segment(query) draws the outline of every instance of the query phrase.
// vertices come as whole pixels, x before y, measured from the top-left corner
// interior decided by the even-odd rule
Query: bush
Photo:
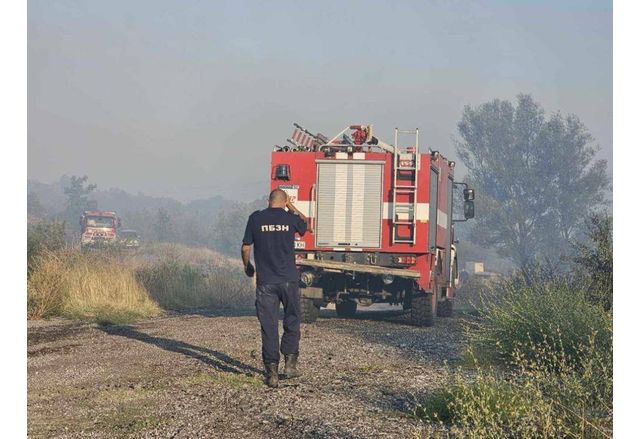
[[[471,342],[478,355],[508,362],[517,350],[531,360],[537,353],[536,348],[542,345],[579,363],[583,361],[582,347],[588,345],[591,336],[595,336],[597,344],[607,351],[612,342],[611,332],[612,322],[612,315],[599,306],[592,303],[586,290],[579,282],[561,278],[550,279],[529,273],[527,280],[518,275],[502,281],[483,295],[483,305],[479,308],[480,319],[471,326],[470,336]]]
[[[179,244],[155,243],[146,245],[129,261],[136,265],[138,278],[158,302],[166,309],[180,309],[214,307],[232,307],[252,305],[254,300],[254,290],[251,280],[244,275],[239,258],[230,258],[207,248],[193,248]]]
[[[591,300],[589,290],[579,281],[561,278],[535,270],[498,283],[484,295],[478,318],[468,326],[473,367],[469,370],[458,369],[452,374],[450,386],[439,390],[421,402],[413,413],[422,419],[448,426],[453,437],[610,437],[612,424],[613,369],[612,314]]]
[[[582,276],[589,279],[589,298],[592,302],[600,305],[607,310],[611,309],[613,304],[613,251],[612,228],[612,217],[595,215],[589,218],[587,225],[588,242],[584,243],[574,243],[574,249],[577,254],[573,261],[579,265]]]
[[[108,254],[92,253],[83,253],[78,250],[68,249],[56,252],[46,251],[34,257],[31,274],[27,286],[27,302],[28,318],[41,318],[56,315],[114,323],[123,323],[142,318],[158,315],[161,311],[157,304],[153,302],[144,288],[137,280],[133,268]]]
[[[238,267],[230,267],[223,265],[206,264],[194,265],[183,261],[175,255],[169,254],[154,262],[145,264],[138,268],[137,273],[138,278],[154,298],[163,308],[174,309],[247,306],[252,304],[254,294],[250,280],[243,275],[242,270]]]
[[[46,251],[55,251],[64,248],[66,244],[65,239],[65,223],[60,221],[54,221],[36,224],[28,225],[27,232],[27,262],[28,274],[31,270],[32,262],[36,256]]]
[[[453,373],[451,386],[437,391],[419,404],[412,412],[419,418],[442,426],[449,425],[450,436],[463,438],[510,437],[518,438],[557,437],[610,437],[612,424],[612,351],[604,352],[593,343],[593,336],[589,345],[584,347],[584,357],[588,359],[581,367],[576,367],[573,361],[544,346],[534,348],[537,352],[536,359],[531,360],[519,352],[515,352],[509,370],[500,372],[496,367],[486,371],[477,366],[471,377],[461,369]]]

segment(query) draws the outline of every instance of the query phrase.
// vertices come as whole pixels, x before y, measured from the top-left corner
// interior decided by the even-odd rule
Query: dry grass
[[[33,258],[28,281],[28,318],[42,318],[57,316],[117,323],[124,323],[161,314],[161,309],[220,308],[231,308],[251,306],[255,297],[251,281],[243,275],[240,264],[236,259],[232,261],[209,249],[202,248],[194,249],[181,245],[171,244],[157,244],[134,251],[116,251],[82,252],[76,249],[65,249],[57,251],[45,251]]]
[[[114,323],[127,322],[141,318],[151,317],[161,313],[159,306],[152,300],[142,285],[136,278],[133,268],[109,255],[83,253],[74,249],[68,249],[56,252],[45,252],[35,258],[31,274],[28,280],[28,318],[40,318],[58,315],[73,318],[89,319]]]

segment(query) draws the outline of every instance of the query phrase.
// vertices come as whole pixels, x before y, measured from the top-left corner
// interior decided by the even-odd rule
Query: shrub
[[[478,318],[468,326],[473,367],[469,370],[459,369],[453,373],[451,385],[423,400],[414,411],[415,415],[432,423],[447,424],[453,437],[582,437],[610,437],[612,424],[613,371],[612,314],[599,304],[592,301],[589,290],[580,280],[557,277],[550,271],[531,270],[526,273],[502,281],[485,291]]]
[[[449,436],[465,438],[510,437],[516,438],[561,437],[578,437],[583,438],[610,437],[612,424],[612,350],[604,351],[594,343],[595,337],[591,337],[590,345],[583,346],[585,361],[579,368],[572,361],[544,344],[530,349],[538,353],[532,360],[519,351],[514,352],[510,367],[501,371],[493,366],[486,371],[477,366],[471,373],[458,369],[452,374],[450,386],[436,391],[418,405],[412,414],[426,421],[448,427]]]
[[[538,346],[543,346],[580,364],[584,359],[583,347],[589,345],[591,336],[596,338],[595,342],[606,351],[612,343],[611,331],[612,323],[612,315],[599,306],[590,302],[586,289],[578,282],[557,278],[550,280],[529,275],[526,280],[519,275],[500,282],[483,296],[483,305],[479,310],[480,318],[470,326],[470,339],[476,353],[482,357],[486,356],[506,362],[510,361],[514,352],[519,351],[528,359],[532,359],[538,354],[537,350]]]
[[[593,302],[602,306],[607,310],[611,309],[613,304],[613,250],[612,227],[612,217],[595,215],[589,218],[587,225],[588,242],[584,243],[574,243],[574,249],[577,254],[574,260],[578,265],[583,276],[589,279],[589,299]]]
[[[64,222],[58,221],[53,221],[36,224],[28,225],[27,232],[27,262],[28,272],[31,272],[32,262],[36,256],[46,251],[54,251],[59,250],[65,247],[65,226]]]
[[[158,258],[150,262],[142,263],[137,270],[138,278],[152,296],[163,308],[170,309],[247,306],[252,304],[254,296],[251,281],[245,277],[239,265],[232,265],[220,259],[199,259],[198,256],[207,255],[206,249],[197,249],[193,252],[187,251],[181,246],[173,248],[165,246]]]
[[[73,248],[55,252],[47,251],[40,254],[34,259],[32,272],[28,280],[28,318],[48,317],[53,315],[115,323],[125,323],[136,319],[158,315],[161,311],[157,304],[152,301],[144,287],[137,281],[134,270],[126,264],[108,254],[92,253],[83,253]]]

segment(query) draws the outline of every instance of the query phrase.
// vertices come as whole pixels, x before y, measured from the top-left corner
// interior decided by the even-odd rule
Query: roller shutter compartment
[[[382,190],[383,168],[384,162],[325,161],[317,163],[317,210],[316,243],[318,247],[356,247],[381,248]]]

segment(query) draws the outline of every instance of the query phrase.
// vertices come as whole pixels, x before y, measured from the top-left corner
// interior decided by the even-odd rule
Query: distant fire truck
[[[272,152],[271,175],[271,189],[280,188],[289,194],[297,208],[309,217],[310,229],[303,237],[295,236],[296,260],[300,273],[302,321],[312,322],[318,317],[320,307],[334,302],[338,316],[354,316],[358,305],[367,306],[376,303],[402,304],[405,309],[410,309],[411,322],[416,325],[431,326],[435,316],[451,316],[454,292],[458,275],[453,223],[474,217],[474,191],[465,184],[454,181],[454,162],[448,160],[437,151],[419,152],[419,130],[396,130],[393,146],[374,137],[371,125],[351,125],[330,139],[320,134],[314,134],[295,123],[295,129],[286,146],[276,146]],[[454,188],[464,186],[464,219],[453,219]],[[400,138],[410,136],[409,146],[400,147]]]
[[[81,247],[86,248],[95,247],[99,247],[116,244],[117,242],[117,228],[120,227],[121,223],[115,212],[107,211],[85,211],[80,218],[81,236]]]

